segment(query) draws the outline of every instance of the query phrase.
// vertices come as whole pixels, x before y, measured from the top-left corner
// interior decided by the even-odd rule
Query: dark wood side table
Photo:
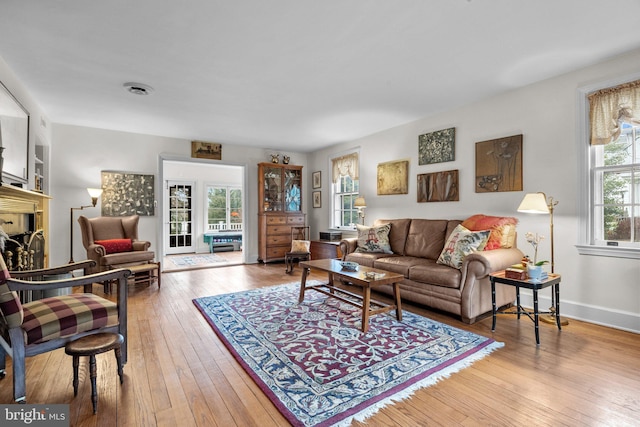
[[[311,258],[312,260],[325,259],[335,259],[341,257],[341,252],[339,246],[340,241],[318,240],[312,240],[310,246]]]
[[[557,274],[549,274],[547,279],[539,282],[527,279],[523,280],[514,279],[505,277],[505,271],[503,270],[489,275],[491,285],[492,301],[492,332],[495,332],[497,314],[498,314],[496,303],[495,288],[496,283],[505,285],[516,286],[517,307],[517,311],[501,312],[501,314],[516,314],[520,320],[521,314],[525,314],[534,322],[535,330],[536,345],[540,346],[539,331],[539,314],[554,314],[556,319],[556,323],[559,330],[561,330],[559,288],[561,276]],[[552,285],[555,296],[555,312],[547,311],[539,312],[538,291]],[[532,289],[533,293],[533,304],[534,302],[533,312],[523,309],[520,302],[520,288]]]

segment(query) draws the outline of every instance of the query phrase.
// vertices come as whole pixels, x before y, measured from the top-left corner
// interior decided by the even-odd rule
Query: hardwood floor
[[[71,358],[62,349],[27,359],[27,399],[29,403],[70,404],[71,426],[282,426],[288,423],[230,354],[192,303],[193,298],[297,281],[302,273],[297,266],[292,276],[284,275],[284,264],[225,267],[163,274],[162,286],[129,286],[129,360],[124,369],[125,382],[119,385],[113,352],[98,355],[98,414],[93,416],[86,358],[81,361],[79,397],[73,397]],[[385,408],[363,423],[353,425],[389,426],[562,425],[637,425],[640,415],[640,335],[572,320],[560,333],[554,325],[541,324],[541,346],[536,348],[532,322],[524,316],[519,322],[515,316],[499,316],[496,333],[491,334],[491,317],[469,326],[456,318],[405,303],[403,308],[504,342],[503,348],[431,387],[418,391],[410,398]],[[12,403],[11,362],[8,358],[8,374],[0,383],[0,403]],[[94,291],[101,295],[101,287],[94,286]],[[324,278],[312,272],[311,278]]]

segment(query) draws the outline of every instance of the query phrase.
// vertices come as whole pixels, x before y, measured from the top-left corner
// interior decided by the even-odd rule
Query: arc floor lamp
[[[73,229],[74,231],[73,222],[74,217],[73,212],[75,210],[82,210],[88,208],[95,207],[99,198],[103,191],[102,189],[96,188],[86,188],[90,196],[92,201],[91,205],[82,206],[78,207],[71,207],[70,210],[70,256],[69,263],[74,263],[73,254],[73,234],[74,236]]]

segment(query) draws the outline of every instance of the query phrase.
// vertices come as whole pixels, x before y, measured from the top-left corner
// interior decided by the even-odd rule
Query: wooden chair
[[[290,251],[285,253],[285,263],[286,267],[285,274],[292,274],[294,266],[294,261],[306,260],[310,260],[310,251],[309,230],[309,226],[299,226],[295,227],[291,227],[291,238],[292,246]]]
[[[105,332],[117,333],[123,335],[122,354],[123,363],[127,362],[127,281],[130,271],[126,269],[119,269],[73,278],[54,280],[46,280],[48,275],[59,275],[82,269],[86,271],[95,267],[95,261],[84,261],[55,268],[15,272],[10,272],[16,278],[11,278],[3,257],[0,256],[0,379],[5,377],[6,356],[12,357],[14,398],[17,403],[26,403],[26,358],[63,347],[68,343],[84,336]],[[43,291],[73,287],[84,286],[84,293],[75,293],[45,298],[22,304],[18,296],[19,291]],[[91,293],[91,284],[105,281],[117,281],[117,302],[115,303]]]

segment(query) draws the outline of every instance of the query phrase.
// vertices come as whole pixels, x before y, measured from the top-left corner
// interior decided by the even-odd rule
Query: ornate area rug
[[[299,282],[267,288],[195,299],[194,303],[230,351],[285,417],[295,426],[315,426],[348,425],[353,420],[363,420],[387,404],[404,399],[420,388],[426,387],[482,358],[503,345],[491,339],[458,329],[403,310],[403,322],[395,320],[395,312],[371,317],[368,334],[360,331],[361,321],[359,309],[314,291],[306,292],[304,302],[298,305]]]

